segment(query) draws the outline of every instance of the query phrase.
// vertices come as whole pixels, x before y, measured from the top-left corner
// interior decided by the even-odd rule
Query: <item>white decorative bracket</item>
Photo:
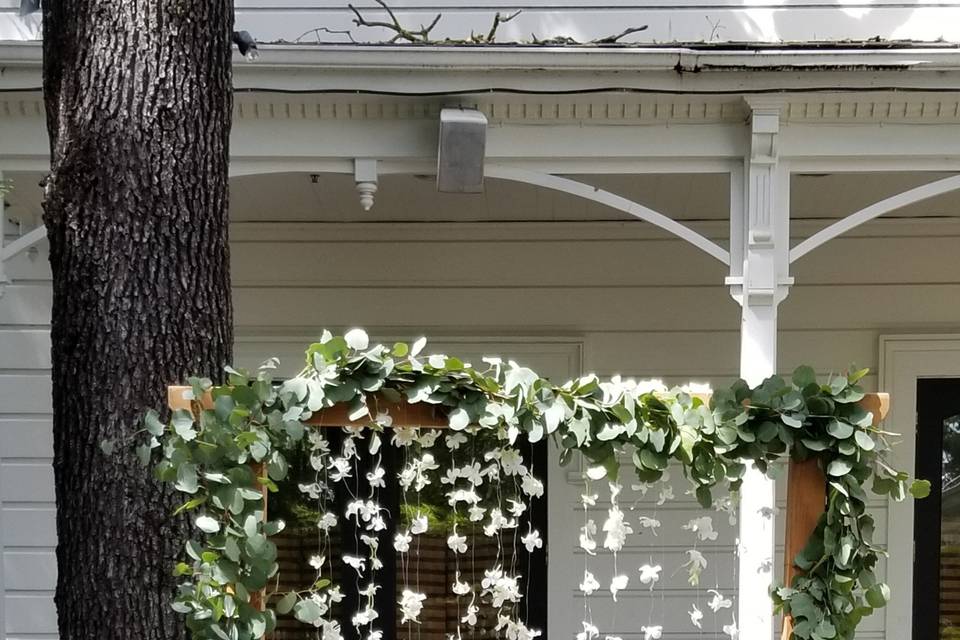
[[[370,211],[373,206],[375,201],[374,197],[378,189],[378,183],[377,160],[373,159],[354,159],[354,170],[355,184],[359,197],[360,204],[364,211]]]

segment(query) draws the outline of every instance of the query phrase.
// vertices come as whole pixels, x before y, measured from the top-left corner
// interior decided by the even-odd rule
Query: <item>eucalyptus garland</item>
[[[252,373],[227,367],[228,385],[215,386],[207,379],[189,379],[194,411],[177,410],[166,423],[152,410],[145,418],[147,440],[137,448],[144,465],[156,458],[155,475],[186,496],[178,512],[190,512],[198,534],[185,545],[186,556],[173,570],[182,579],[174,606],[196,639],[252,640],[276,628],[276,613],[294,613],[303,623],[317,622],[317,602],[337,591],[327,578],[285,595],[268,592],[278,572],[277,550],[271,538],[284,529],[284,521],[265,519],[262,490],[274,491],[288,473],[288,457],[310,435],[303,422],[314,413],[341,403],[349,404],[351,420],[367,422],[371,433],[382,432],[388,421],[377,415],[376,401],[427,403],[443,408],[452,430],[474,438],[481,430],[493,430],[503,440],[554,438],[566,465],[577,451],[585,457],[589,479],[617,481],[623,460],[632,459],[632,471],[642,484],[661,480],[671,462],[678,462],[703,508],[714,505],[714,491],[737,492],[749,462],[765,472],[777,461],[817,459],[829,477],[827,509],[796,563],[805,572],[790,585],[775,587],[771,594],[776,610],[794,616],[793,638],[808,640],[852,639],[860,619],[888,602],[891,590],[873,573],[884,550],[873,542],[874,519],[867,511],[867,490],[902,501],[909,492],[919,498],[929,493],[929,482],[913,481],[887,464],[888,434],[872,426],[872,416],[857,404],[865,396],[858,384],[867,370],[852,371],[821,384],[810,367],[799,367],[789,381],[773,376],[754,389],[742,381],[714,393],[708,403],[682,389],[662,390],[618,378],[602,381],[592,374],[558,386],[517,363],[485,358],[482,370],[453,357],[422,354],[426,341],[370,346],[365,333],[355,330],[342,337],[326,333],[306,350],[306,365],[298,376],[278,383],[273,380],[274,359]],[[202,409],[199,399],[210,393],[213,408]],[[259,600],[266,589],[266,606]]]

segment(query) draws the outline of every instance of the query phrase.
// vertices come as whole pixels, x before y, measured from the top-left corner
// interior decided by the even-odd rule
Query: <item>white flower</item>
[[[354,614],[351,621],[354,627],[358,627],[368,625],[378,618],[379,614],[372,605],[367,605],[364,609]]]
[[[483,520],[486,510],[478,505],[475,505],[470,507],[468,511],[469,515],[469,520],[473,522],[478,522]]]
[[[465,595],[471,592],[471,585],[465,581],[461,581],[460,576],[461,575],[459,571],[456,571],[455,581],[452,587],[453,593],[459,596]]]
[[[418,435],[418,429],[411,427],[398,427],[393,429],[394,434],[391,441],[394,446],[401,447],[406,447],[415,443]]]
[[[322,515],[317,523],[317,527],[322,530],[328,531],[336,525],[338,520],[336,515],[331,512],[327,512]]]
[[[473,486],[479,486],[483,484],[484,479],[479,462],[473,462],[472,464],[466,465],[459,469],[459,473],[460,477],[468,480]]]
[[[500,460],[500,464],[504,472],[507,476],[522,475],[525,470],[522,457],[518,450],[511,448],[503,448]]]
[[[523,503],[513,499],[509,499],[508,501],[510,504],[509,511],[513,516],[517,517],[521,517],[527,508]]]
[[[329,443],[320,429],[310,429],[307,434],[307,439],[311,447],[311,450],[325,453],[329,453]]]
[[[422,448],[431,448],[439,437],[441,432],[436,429],[424,429],[419,433],[418,442]]]
[[[492,462],[480,471],[481,476],[487,477],[492,480],[499,479],[500,477],[500,466],[496,462]]]
[[[419,616],[423,607],[423,602],[426,598],[425,594],[414,592],[409,589],[404,589],[401,596],[399,603],[402,614],[401,624],[410,621],[419,623]]]
[[[633,529],[625,521],[623,512],[617,505],[613,505],[608,511],[608,517],[603,526],[603,531],[607,533],[604,543],[604,547],[609,550],[616,552],[621,550],[625,543],[627,535],[633,533]]]
[[[352,476],[350,461],[343,457],[338,457],[331,460],[328,467],[331,472],[330,477],[334,482],[339,482]]]
[[[515,519],[507,519],[499,508],[493,508],[490,512],[490,522],[484,526],[484,535],[488,537],[492,537],[496,535],[498,531],[505,529],[514,528],[518,525]]]
[[[445,473],[441,480],[441,484],[455,485],[456,481],[459,477],[459,469],[455,468],[448,468]]]
[[[462,444],[468,443],[468,439],[465,434],[458,432],[445,436],[445,443],[448,449],[452,451],[458,450]]]
[[[449,505],[455,507],[460,502],[462,502],[473,505],[477,504],[481,499],[474,489],[468,489],[470,490],[459,489],[446,493]]]
[[[378,466],[373,471],[366,473],[366,478],[371,488],[378,487],[385,487],[386,485],[384,479],[385,475],[385,471],[382,467]]]
[[[644,635],[642,640],[660,640],[662,637],[663,628],[660,624],[656,626],[642,626],[641,631]]]
[[[713,526],[712,517],[708,516],[704,516],[690,520],[687,524],[682,527],[685,530],[689,530],[696,533],[701,541],[716,541],[719,533],[713,530]]]
[[[413,520],[410,527],[410,534],[419,535],[427,532],[429,527],[428,518],[418,512],[417,516]]]
[[[653,565],[645,564],[639,568],[640,574],[640,580],[642,584],[650,584],[650,590],[653,590],[655,583],[659,580],[662,569],[661,565]]]
[[[591,507],[596,506],[598,498],[598,494],[581,494],[581,501],[584,507]]]
[[[345,334],[344,339],[349,348],[355,350],[366,350],[369,345],[369,338],[364,330],[357,328],[349,331]]]
[[[689,578],[689,583],[693,586],[697,586],[702,572],[707,566],[707,561],[701,552],[695,549],[691,549],[686,552],[689,560],[681,566],[688,568]]]
[[[347,555],[343,555],[343,561],[348,565],[356,570],[359,575],[365,570],[366,564],[366,559],[355,556]]]
[[[341,602],[344,598],[339,585],[335,585],[330,587],[327,591],[326,594],[329,599],[331,603],[337,603]]]
[[[665,393],[668,389],[661,379],[647,379],[636,382],[635,392],[639,395],[644,395],[650,393]]]
[[[472,627],[477,624],[477,614],[480,608],[473,604],[470,604],[467,609],[467,613],[461,618],[461,622],[468,625]]]
[[[609,589],[615,603],[617,600],[617,593],[627,587],[628,583],[628,575],[619,575],[612,578],[612,580]]]
[[[371,598],[375,597],[376,593],[381,587],[374,583],[369,583],[366,587],[358,592],[360,596]]]
[[[725,598],[718,590],[710,590],[707,592],[714,595],[708,603],[708,607],[715,613],[722,609],[732,607],[732,600]]]
[[[694,602],[692,608],[688,613],[690,617],[691,623],[699,629],[703,628],[702,627],[702,620],[704,616],[702,612]]]
[[[690,382],[680,387],[682,392],[692,395],[698,394],[703,395],[712,393],[712,386],[708,383],[694,382]]]
[[[722,631],[733,640],[738,640],[739,636],[739,630],[737,626],[735,619],[731,624],[723,626]]]
[[[398,475],[400,485],[404,490],[408,490],[412,486],[417,474],[413,465],[406,465]]]
[[[318,555],[314,555],[310,557],[308,564],[313,568],[317,570],[320,570],[324,564],[325,560],[325,557]]]
[[[543,482],[538,479],[531,474],[527,474],[523,478],[521,485],[521,489],[527,496],[539,498],[543,496],[544,492],[544,487]]]
[[[403,553],[409,553],[409,546],[412,540],[410,532],[405,530],[396,534],[394,540],[393,545],[396,552]]]
[[[595,555],[597,544],[593,537],[597,531],[596,525],[593,519],[589,519],[581,528],[581,532],[579,538],[579,546],[590,555]]]
[[[318,483],[314,483],[306,484],[300,483],[302,484],[298,484],[298,489],[303,493],[307,494],[311,499],[316,500],[320,499],[321,491],[321,487]]]
[[[587,596],[591,595],[599,589],[601,585],[590,571],[586,570],[584,572],[584,578],[579,587],[582,592]]]
[[[322,623],[323,629],[322,636],[322,640],[343,640],[340,624],[337,620],[324,620]]]
[[[594,625],[586,621],[582,621],[583,628],[582,632],[577,633],[576,640],[594,640],[599,637],[600,633],[598,628]]]
[[[367,526],[367,530],[374,531],[381,531],[386,529],[386,522],[382,515],[378,513],[372,518],[370,522]]]
[[[660,506],[664,505],[667,501],[675,499],[674,498],[673,486],[667,485],[660,489],[658,498],[657,505]]]
[[[357,428],[345,427],[343,431],[347,432],[349,437],[343,441],[342,448],[342,457],[349,459],[360,457],[357,451],[356,439],[359,435],[359,431],[363,428]]]
[[[499,565],[492,570],[486,570],[481,585],[484,590],[484,594],[489,594],[492,599],[492,604],[494,608],[500,608],[507,601],[514,603],[519,602],[522,598],[517,580],[517,577],[512,577],[504,573]]]
[[[447,541],[447,545],[454,553],[461,554],[466,553],[467,550],[466,537],[458,534],[456,529],[456,525],[454,525],[452,535],[448,536]]]
[[[654,536],[658,535],[657,530],[662,524],[660,520],[653,518],[645,516],[640,516],[638,521],[638,525],[643,529],[650,529]]]
[[[365,640],[383,640],[383,632],[379,630],[373,630],[366,636]]]
[[[529,532],[521,538],[521,542],[526,548],[529,553],[533,553],[535,549],[542,548],[543,546],[543,542],[539,533],[537,530],[533,530],[531,525]]]

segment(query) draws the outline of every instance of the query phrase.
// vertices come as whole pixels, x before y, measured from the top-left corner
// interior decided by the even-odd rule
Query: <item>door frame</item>
[[[887,429],[902,435],[901,441],[894,448],[891,458],[894,467],[913,475],[915,470],[917,399],[917,380],[924,378],[960,377],[960,334],[901,334],[880,336],[879,363],[880,389],[891,394],[891,410],[885,422]],[[893,594],[885,614],[886,638],[910,638],[912,634],[914,506],[910,499],[898,503],[890,502],[887,532],[887,543],[891,553],[887,563],[887,576],[898,576],[889,580]]]

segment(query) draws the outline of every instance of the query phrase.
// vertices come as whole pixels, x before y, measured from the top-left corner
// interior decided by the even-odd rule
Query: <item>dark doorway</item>
[[[918,640],[960,638],[960,379],[918,379],[917,394],[917,438],[916,477],[930,480],[932,486],[929,498],[915,502],[914,542],[915,546],[913,639]]]

